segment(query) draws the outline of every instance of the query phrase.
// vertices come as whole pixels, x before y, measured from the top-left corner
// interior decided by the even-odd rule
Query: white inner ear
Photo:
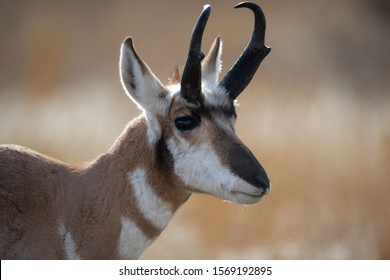
[[[203,83],[210,85],[210,86],[216,84],[218,81],[219,75],[222,69],[222,63],[221,59],[222,49],[222,42],[218,36],[214,41],[213,44],[210,49],[209,52],[205,58],[202,63],[202,77]]]
[[[145,88],[141,65],[139,64],[131,47],[126,44],[126,42],[122,44],[120,56],[120,76],[122,85],[124,88],[127,95],[138,105],[142,108],[142,106],[139,102],[139,96],[136,92],[143,91],[139,89]]]
[[[128,38],[122,45],[120,59],[120,75],[122,84],[128,96],[137,104],[140,109],[143,109],[154,115],[165,115],[168,109],[171,100],[167,90],[137,54],[130,38]]]

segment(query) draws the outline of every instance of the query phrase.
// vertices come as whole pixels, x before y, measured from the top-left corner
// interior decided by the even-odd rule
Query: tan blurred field
[[[262,0],[261,4],[267,16],[266,42],[273,48],[248,88],[239,98],[240,107],[236,133],[252,150],[268,172],[272,183],[271,194],[255,206],[240,206],[203,195],[193,195],[159,238],[142,256],[147,259],[390,259],[390,64],[389,49],[390,5],[384,0],[342,0],[330,5],[328,0],[271,1]],[[190,33],[205,1],[0,1],[0,143],[20,144],[69,162],[90,161],[107,150],[129,121],[140,113],[120,88],[118,74],[119,45],[126,36],[133,36],[138,52],[160,79],[165,81],[176,66],[185,62]],[[235,1],[209,1],[213,8],[205,33],[203,47],[205,51],[218,34],[224,41],[224,75],[239,55],[250,37],[253,19],[249,11],[232,9]]]

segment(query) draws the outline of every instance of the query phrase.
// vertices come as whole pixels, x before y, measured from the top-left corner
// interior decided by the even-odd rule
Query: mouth
[[[241,204],[253,204],[259,202],[263,197],[269,193],[269,190],[265,191],[262,191],[256,194],[252,193],[237,191],[232,192],[234,199],[233,201],[238,203]]]

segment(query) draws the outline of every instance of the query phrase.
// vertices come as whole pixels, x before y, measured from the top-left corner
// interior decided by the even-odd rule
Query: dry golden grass
[[[336,11],[326,0],[313,2],[301,0],[289,4],[276,1],[262,1],[268,20],[267,42],[273,49],[251,84],[239,99],[240,103],[237,133],[252,150],[269,173],[272,184],[271,194],[255,206],[240,206],[202,195],[193,195],[156,242],[145,253],[143,258],[212,259],[216,258],[329,259],[390,259],[390,207],[388,201],[390,194],[390,107],[389,60],[383,54],[390,44],[384,35],[389,22],[376,10],[350,0],[340,1]],[[0,24],[13,27],[0,30],[3,41],[0,56],[0,142],[21,144],[66,161],[89,161],[108,149],[128,121],[139,113],[123,93],[119,85],[117,65],[119,45],[125,36],[132,35],[141,55],[162,80],[177,66],[184,62],[191,30],[202,4],[197,2],[171,1],[158,2],[126,1],[97,2],[92,6],[70,1],[52,4],[46,0],[39,5],[14,1],[0,10]],[[252,19],[247,13],[230,9],[236,1],[210,1],[214,8],[204,38],[205,50],[216,35],[221,35],[224,42],[224,74],[238,56],[250,36]],[[361,38],[361,32],[365,32],[366,40]],[[370,1],[380,6],[381,1]]]

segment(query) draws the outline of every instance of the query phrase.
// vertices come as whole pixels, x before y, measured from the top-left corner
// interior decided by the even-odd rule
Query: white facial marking
[[[154,226],[161,230],[164,229],[172,218],[173,214],[170,204],[164,201],[159,197],[148,183],[145,171],[141,169],[136,169],[135,171],[129,172],[128,177],[130,182],[133,187],[135,197],[137,201],[137,205],[139,209],[147,220],[151,222]]]
[[[147,136],[149,145],[153,145],[160,139],[161,135],[161,128],[159,123],[155,116],[154,116],[147,112],[145,112],[146,116],[147,126]]]
[[[77,255],[76,250],[75,243],[72,236],[70,232],[66,230],[65,226],[62,223],[59,227],[59,233],[63,240],[64,247],[66,258],[66,259],[73,260],[78,260],[81,258]]]
[[[203,83],[202,86],[203,93],[204,93],[207,99],[207,103],[212,106],[216,106],[217,107],[222,106],[227,102],[232,102],[229,100],[229,96],[228,94],[224,88],[219,86],[216,84]]]
[[[200,146],[191,146],[182,139],[178,142],[171,138],[167,142],[168,147],[174,158],[174,171],[187,186],[194,188],[198,191],[208,193],[224,199],[242,204],[253,203],[259,201],[261,197],[262,190],[251,185],[233,173],[225,166],[221,162],[211,145],[207,144],[203,144]]]
[[[118,249],[119,257],[123,259],[138,259],[142,253],[153,241],[153,240],[146,238],[142,231],[137,226],[133,221],[127,218],[122,218],[121,222],[122,226],[119,239],[118,245]]]

